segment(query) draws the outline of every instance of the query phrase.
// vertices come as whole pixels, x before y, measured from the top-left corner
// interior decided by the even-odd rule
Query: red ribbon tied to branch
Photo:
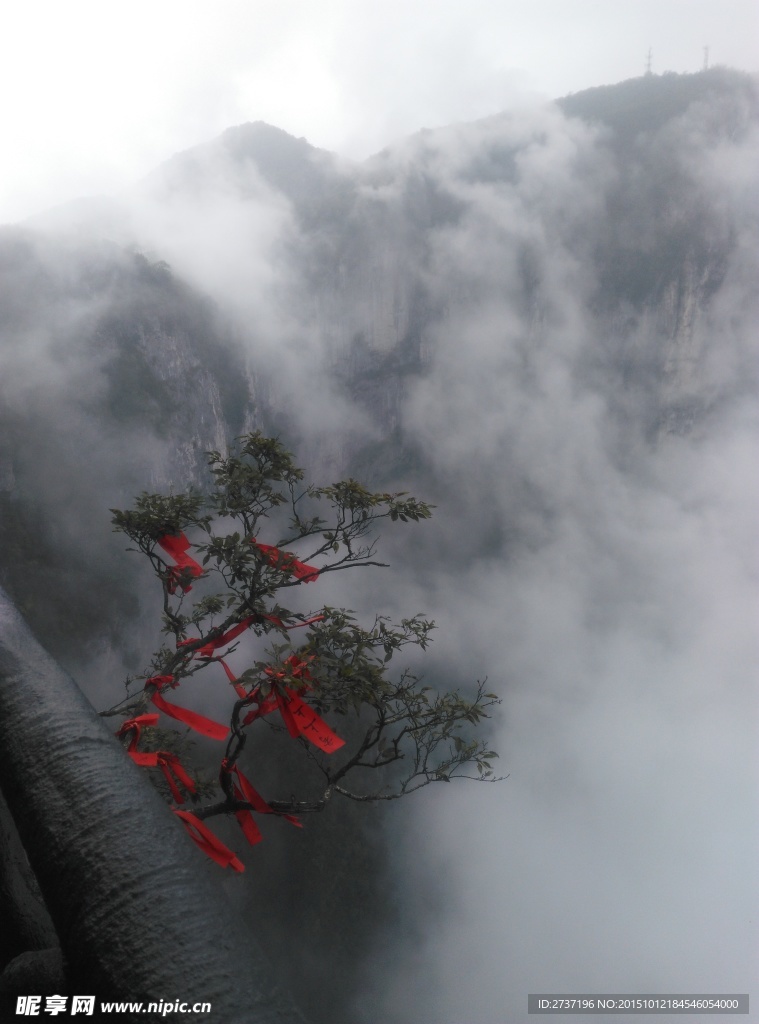
[[[303,827],[301,822],[293,815],[276,811],[265,801],[238,767],[229,763],[227,759],[223,759],[221,769],[222,774],[236,777],[231,780],[234,798],[249,803],[256,812],[262,814],[274,814],[284,818],[297,827]],[[254,845],[262,840],[262,835],[250,811],[241,810],[234,813],[244,834],[250,845]]]
[[[327,753],[331,753],[343,746],[345,742],[331,730],[320,716],[289,687],[275,685],[270,694],[259,701],[257,708],[245,717],[244,726],[278,708],[290,735],[294,737],[302,736]],[[175,802],[184,802],[177,782],[193,795],[197,789],[175,755],[164,751],[140,752],[136,750],[141,727],[158,723],[158,714],[146,714],[123,723],[118,736],[132,730],[128,753],[138,764],[161,767]],[[145,686],[154,705],[169,716],[210,738],[224,740],[229,734],[229,728],[188,709],[169,704],[159,692],[166,685],[177,686],[172,675],[147,678]],[[201,565],[187,553],[191,546],[184,533],[163,535],[157,542],[177,563],[168,569],[167,591],[173,595],[179,587],[186,594],[192,587],[185,576],[200,577],[204,571]],[[215,862],[240,872],[245,869],[237,857],[192,813],[174,809],[192,840]],[[323,614],[287,626],[278,615],[254,613],[192,651],[190,655],[212,660],[217,649],[227,646],[253,624],[268,621],[279,628],[288,630],[323,620]],[[251,542],[269,565],[306,583],[318,580],[319,570],[296,559],[294,555],[251,538]],[[231,781],[234,798],[249,803],[256,813],[281,814],[271,808],[237,767],[224,759],[221,772],[236,776]],[[288,672],[266,670],[273,679],[301,678],[308,690],[308,661],[293,654],[285,662]],[[262,837],[251,811],[243,810],[234,813],[249,843],[256,844]],[[260,694],[260,685],[250,695],[240,684],[223,658],[218,658],[241,700]],[[294,825],[303,827],[294,815],[280,814]],[[187,639],[178,642],[177,647],[187,646],[198,641]]]
[[[345,741],[332,731],[323,719],[291,689],[284,687],[284,694],[276,690],[276,698],[283,719],[291,736],[296,737],[300,735],[326,753],[332,753],[344,745]]]
[[[177,755],[160,750],[157,754],[157,764],[163,773],[174,800],[178,803],[184,803],[184,799],[176,783],[181,784],[188,793],[195,795],[197,791],[196,785],[186,772],[181,764]]]
[[[204,658],[213,658],[214,651],[229,644],[256,622],[260,621],[262,616],[254,614],[245,618],[218,637],[209,641],[191,653]],[[183,647],[198,641],[192,638],[178,641],[177,647]]]
[[[175,809],[174,813],[180,818],[190,837],[203,852],[222,867],[229,867],[238,872],[244,872],[244,866],[231,850],[217,838],[198,817],[190,812]]]
[[[128,732],[132,733],[127,751],[132,760],[140,766],[159,767],[163,773],[175,803],[185,803],[177,784],[181,784],[187,792],[194,795],[197,791],[195,783],[186,772],[175,754],[165,751],[142,752],[135,749],[143,726],[155,726],[159,719],[159,714],[144,714],[123,722],[116,735],[123,736]]]
[[[192,654],[209,659],[213,657],[216,650],[229,644],[252,625],[264,618],[274,618],[276,617],[254,614],[247,617],[224,633],[195,650]],[[222,657],[218,659],[230,682],[234,687],[237,694],[241,699],[247,697],[247,692],[242,685],[237,683],[237,678]],[[177,647],[183,647],[194,642],[191,638],[177,642]]]
[[[289,625],[285,624],[281,618],[273,615],[262,613],[256,613],[247,617],[218,637],[208,642],[194,651],[193,655],[209,659],[213,657],[216,650],[229,644],[252,625],[263,620],[268,620],[284,630],[288,630],[309,625],[324,619],[323,615],[314,616],[306,620]],[[244,698],[248,696],[247,691],[237,682],[237,678],[222,657],[218,659],[230,682],[234,687],[239,697]],[[191,639],[178,641],[177,647],[183,647],[197,641]]]
[[[275,686],[271,693],[260,701],[258,707],[249,713],[242,724],[246,725],[278,708],[290,735],[295,738],[302,736],[320,749],[327,753],[332,753],[344,745],[345,741],[332,731],[316,711],[302,700],[296,692],[287,686],[283,687],[284,692]],[[305,680],[309,679],[308,662],[293,654],[284,663],[290,670],[290,675]],[[267,669],[267,673],[275,679],[284,679],[286,673]],[[259,687],[252,696],[261,691]],[[304,690],[309,688],[307,682]]]
[[[147,713],[124,721],[115,735],[119,737],[125,736],[128,731],[132,733],[127,751],[131,755],[135,750],[141,734],[141,727],[156,726],[159,720],[159,715],[156,713]]]
[[[295,575],[299,579],[306,583],[315,581],[319,574],[318,568],[299,561],[292,553],[283,551],[276,547],[258,542],[255,538],[251,538],[250,543],[261,552],[264,560],[275,569]]]
[[[160,695],[160,687],[167,684],[174,685],[172,676],[157,676],[146,680],[145,689],[152,689],[152,693],[150,698],[155,706],[169,716],[185,724],[197,732],[210,738],[218,740],[225,740],[229,733],[229,727],[221,724],[195,712],[169,703]]]
[[[258,706],[247,714],[243,722],[243,726],[247,726],[257,719],[270,713],[279,707],[276,691],[274,687],[266,697],[261,697],[261,689],[260,685],[251,691],[250,698],[256,701]],[[294,678],[300,678],[304,680],[303,691],[311,688],[306,680],[311,678],[308,668],[308,662],[314,659],[311,655],[306,661],[293,653],[285,660],[284,664]],[[267,667],[264,672],[274,679],[284,680],[286,671],[275,672],[272,667]]]
[[[173,595],[178,587],[185,593],[192,589],[192,585],[187,582],[182,582],[183,573],[188,573],[194,577],[199,577],[205,572],[199,563],[187,554],[191,546],[189,541],[182,531],[177,535],[167,534],[158,539],[157,543],[174,559],[177,565],[169,567],[168,571],[169,575],[167,585],[169,593]]]

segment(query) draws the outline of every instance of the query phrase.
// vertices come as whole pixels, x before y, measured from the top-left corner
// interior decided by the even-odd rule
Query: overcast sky
[[[361,159],[406,133],[455,121],[486,116],[534,96],[552,97],[641,75],[650,46],[653,71],[695,72],[703,65],[704,45],[710,47],[710,61],[753,71],[759,69],[759,6],[755,0],[531,0],[294,0],[133,0],[129,5],[90,0],[27,0],[25,4],[5,5],[0,20],[0,64],[2,164],[0,179],[0,222],[13,221],[78,196],[116,191],[174,152],[202,142],[234,124],[261,119],[347,156]]]

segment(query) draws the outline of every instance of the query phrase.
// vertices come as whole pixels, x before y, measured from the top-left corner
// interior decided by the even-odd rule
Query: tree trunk
[[[74,682],[37,643],[5,593],[0,589],[0,782],[58,935],[73,992],[110,1000],[211,1002],[212,1015],[181,1014],[175,1019],[233,1024],[301,1024],[303,1018],[286,997],[275,991],[268,963],[226,899],[213,868],[187,838],[183,829],[92,709]],[[156,1013],[155,1020],[174,1019]]]
[[[53,948],[59,945],[56,933],[5,799],[0,791],[0,920],[2,924],[0,931],[0,972],[13,959],[23,953]]]

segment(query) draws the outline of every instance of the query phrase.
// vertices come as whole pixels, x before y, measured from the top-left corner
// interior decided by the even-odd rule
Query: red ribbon
[[[242,685],[237,682],[237,678],[223,659],[218,659],[229,681],[233,686],[239,698],[243,699],[247,698],[248,693]]]
[[[196,784],[185,771],[176,755],[165,751],[144,752],[134,751],[128,751],[130,757],[139,765],[149,767],[159,767],[165,778],[175,802],[180,804],[184,803],[184,797],[178,788],[177,783],[181,784],[187,792],[193,795],[197,792]]]
[[[159,718],[158,713],[147,713],[124,721],[115,735],[119,737],[124,736],[127,732],[132,731],[128,751],[131,754],[135,749],[140,737],[142,727],[153,726],[157,725]]]
[[[156,726],[160,716],[156,713],[141,715],[129,720],[125,720],[115,735],[119,737],[123,736],[128,732],[132,732],[127,752],[134,762],[141,766],[155,767],[158,762],[158,752],[140,752],[135,749],[140,737],[142,726]]]
[[[238,636],[256,622],[269,617],[255,614],[247,617],[220,636],[210,641],[192,653],[204,658],[213,658],[214,651],[232,642]],[[241,699],[247,697],[248,693],[242,685],[237,683],[237,678],[224,660],[220,657],[219,661],[230,682],[234,687],[237,694]],[[182,647],[194,642],[191,638],[178,642],[177,646]]]
[[[192,585],[186,582],[182,582],[183,574],[188,573],[194,577],[200,577],[204,571],[201,565],[186,553],[191,546],[184,533],[181,532],[177,535],[167,534],[158,539],[157,543],[175,560],[176,565],[168,568],[169,575],[167,586],[170,594],[174,594],[178,586],[185,593],[192,589]]]
[[[193,655],[211,659],[217,649],[229,644],[252,625],[265,619],[286,630],[307,626],[324,619],[324,615],[318,615],[306,620],[288,626],[277,616],[261,613],[256,613],[247,617],[220,636],[210,641],[194,651]],[[219,657],[219,662],[240,698],[244,698],[249,695],[242,685],[237,683],[237,678],[223,659]],[[187,646],[195,641],[191,638],[177,642],[177,647]]]
[[[260,616],[255,614],[245,618],[218,637],[209,641],[192,653],[201,657],[210,658],[213,656],[213,652],[219,648],[227,645],[248,629],[251,625],[260,620]],[[177,647],[182,647],[197,641],[192,638],[189,639],[178,641]]]
[[[300,735],[326,753],[332,753],[344,745],[345,741],[332,731],[323,719],[293,691],[285,687],[286,696],[277,691],[277,701],[284,721],[291,736],[296,737]]]
[[[318,615],[291,625],[286,625],[281,618],[270,614],[260,613],[254,613],[232,627],[220,636],[211,640],[193,652],[193,654],[207,658],[212,657],[214,651],[229,644],[252,625],[263,620],[267,620],[286,630],[307,626],[324,619],[324,615]],[[178,642],[177,647],[187,646],[195,641],[192,637]]]
[[[220,841],[200,819],[190,812],[175,809],[174,813],[180,818],[190,837],[206,855],[222,867],[229,867],[238,872],[244,872],[244,866],[231,850]]]
[[[176,803],[183,803],[184,799],[177,785],[178,781],[188,793],[195,794],[197,790],[194,782],[186,772],[175,754],[164,751],[140,752],[135,749],[140,736],[142,726],[156,726],[160,716],[156,714],[146,714],[124,721],[115,735],[122,736],[128,732],[132,732],[127,752],[136,764],[147,767],[160,767]]]
[[[262,613],[261,618],[268,620],[284,630],[289,630],[313,624],[315,622],[323,620],[325,616],[320,614],[303,621],[297,622],[291,625],[286,625],[280,617]]]
[[[172,794],[173,799],[178,803],[184,803],[184,799],[175,782],[180,783],[188,793],[194,795],[198,791],[194,782],[185,771],[176,755],[168,752],[160,751],[157,754],[157,763],[163,773]]]
[[[294,739],[302,735],[310,742],[327,753],[332,753],[344,745],[345,741],[335,734],[315,710],[303,701],[295,691],[285,686],[283,694],[276,686],[269,695],[260,701],[257,708],[248,713],[243,722],[244,727],[278,708],[289,733]],[[293,654],[283,663],[290,668],[290,676],[306,680],[311,678],[308,669],[308,662]],[[286,674],[269,668],[265,671],[274,678],[283,679]],[[309,688],[307,682],[303,690]]]
[[[148,679],[145,684],[146,689],[153,689],[151,699],[154,705],[170,717],[187,725],[195,731],[212,739],[225,740],[229,732],[229,727],[216,722],[191,710],[170,704],[160,695],[159,688],[166,683],[173,683],[173,678],[169,676],[159,676]]]
[[[279,708],[276,691],[272,690],[267,697],[260,699],[260,686],[251,691],[250,697],[257,700],[258,707],[249,712],[243,721],[243,725],[247,726],[257,719]],[[294,677],[306,680],[311,678],[307,667],[308,661],[314,660],[312,655],[306,660],[301,659],[297,654],[291,654],[284,663],[290,670],[290,674]],[[275,672],[270,666],[264,670],[270,677],[282,680],[286,675],[285,671]],[[303,687],[304,691],[310,688],[307,681]]]
[[[250,542],[261,552],[265,561],[274,568],[294,575],[306,583],[315,581],[319,574],[318,568],[304,563],[296,559],[292,553],[283,551],[274,546],[263,544],[251,537]]]
[[[243,722],[243,726],[247,726],[260,717],[262,717],[277,709],[278,706],[275,694],[273,690],[267,697],[260,699],[260,687],[257,687],[251,694],[251,698],[258,701],[258,706],[247,714]]]
[[[291,736],[302,736],[329,754],[344,745],[344,741],[331,730],[319,715],[290,688],[283,686],[284,692],[275,687],[244,720],[244,726],[278,708]],[[197,789],[175,755],[162,751],[143,753],[135,750],[142,725],[156,725],[158,715],[148,714],[124,722],[118,735],[133,730],[127,753],[139,764],[160,767],[175,801],[182,804],[183,798],[177,783],[194,795]],[[200,733],[214,739],[227,739],[229,728],[188,709],[169,704],[161,695],[160,688],[166,685],[176,686],[173,676],[157,676],[146,680],[145,689],[152,690],[151,700],[158,709]],[[173,595],[178,587],[186,594],[193,586],[182,580],[186,574],[196,578],[204,574],[202,566],[187,553],[191,545],[183,532],[176,535],[165,535],[156,541],[176,562],[168,571],[168,591]],[[221,866],[242,872],[244,867],[237,857],[192,813],[174,809],[190,837],[209,857]],[[210,660],[217,650],[228,645],[252,625],[265,620],[284,630],[305,626],[324,619],[323,614],[287,626],[280,617],[271,614],[255,613],[190,653]],[[305,583],[318,580],[319,570],[296,559],[294,555],[251,538],[251,542],[268,564],[280,571],[292,574]],[[263,799],[240,770],[225,759],[222,763],[222,771],[235,776],[231,786],[235,799],[249,803],[257,813],[278,814]],[[236,817],[249,843],[256,844],[262,837],[251,811],[237,811]],[[305,681],[310,678],[307,661],[293,654],[285,662],[291,676]],[[240,699],[249,696],[222,657],[218,658]],[[266,669],[273,678],[283,679],[287,673]],[[288,814],[281,814],[293,824],[302,827],[297,818]],[[186,639],[177,643],[178,648],[196,641]],[[258,686],[251,696],[261,693]]]
[[[236,776],[236,781],[232,780],[233,793],[235,798],[251,804],[257,813],[266,814],[273,814],[283,817],[297,827],[302,827],[302,823],[293,815],[275,811],[261,796],[242,772],[236,765],[231,765],[225,758],[222,762],[222,773]],[[251,811],[243,810],[234,813],[249,844],[254,845],[262,840],[261,832],[254,820]]]

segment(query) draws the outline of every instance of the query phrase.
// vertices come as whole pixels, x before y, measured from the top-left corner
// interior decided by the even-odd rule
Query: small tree
[[[426,648],[434,624],[418,615],[394,625],[380,614],[366,630],[347,609],[324,606],[316,612],[298,613],[280,603],[287,591],[314,583],[326,574],[361,566],[378,566],[373,530],[381,519],[404,522],[429,519],[432,507],[404,493],[372,493],[351,479],[322,488],[303,484],[303,473],[278,441],[254,432],[241,438],[234,454],[207,453],[214,482],[209,494],[160,495],[143,493],[130,511],[113,510],[113,524],[148,558],[163,589],[163,632],[169,640],[155,652],[146,675],[126,681],[127,697],[102,715],[124,717],[119,733],[135,762],[162,770],[173,803],[181,805],[188,794],[195,805],[192,812],[175,808],[194,841],[218,863],[242,870],[242,864],[203,822],[216,815],[235,815],[249,843],[261,839],[253,814],[278,814],[299,825],[295,814],[323,809],[334,794],[364,802],[396,799],[434,782],[462,778],[495,781],[490,762],[497,755],[471,733],[499,699],[478,682],[468,698],[458,691],[437,694],[409,669],[392,680],[387,672],[394,655],[408,644]],[[260,721],[279,731],[287,730],[303,758],[304,782],[317,798],[263,799],[239,766],[250,728]],[[234,690],[228,727],[166,700],[164,694],[218,663]],[[178,754],[177,734],[158,729],[159,710],[225,745],[217,788],[186,772]],[[245,632],[274,639],[268,654],[236,677],[225,659]],[[321,716],[342,718],[347,743]],[[257,539],[264,528],[280,537],[272,545]],[[289,549],[310,542],[304,562]],[[199,537],[192,545],[184,532],[191,530]]]

